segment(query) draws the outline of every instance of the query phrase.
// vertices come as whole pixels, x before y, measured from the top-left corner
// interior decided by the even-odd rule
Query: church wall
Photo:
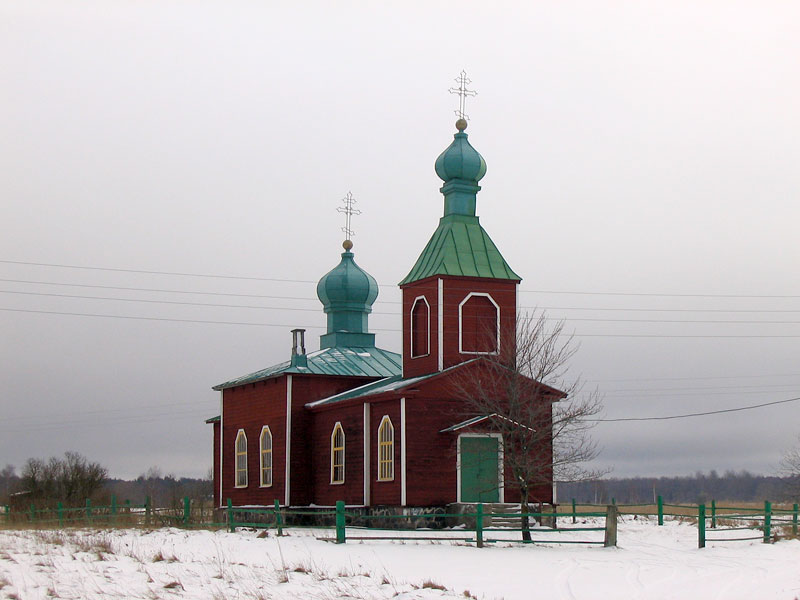
[[[402,312],[402,322],[403,340],[402,344],[403,366],[403,377],[412,377],[424,374],[432,373],[438,370],[438,278],[428,278],[423,280],[409,284],[403,287]],[[411,324],[411,312],[415,299],[420,296],[424,296],[430,308],[430,328],[429,332],[430,338],[429,352],[426,356],[411,358],[411,342],[410,338]]]
[[[282,504],[284,500],[285,431],[286,377],[280,377],[224,390],[223,395],[222,429],[223,491],[221,500],[224,505],[229,497],[235,505],[264,505],[273,504],[276,497]],[[273,482],[271,487],[260,487],[260,456],[259,439],[263,425],[269,425],[273,439],[272,461],[273,465]],[[235,440],[239,429],[244,429],[247,437],[248,484],[246,488],[235,488]]]
[[[444,505],[456,501],[457,497],[456,444],[457,436],[451,433],[440,433],[440,431],[458,421],[456,401],[432,395],[426,388],[426,393],[413,398],[406,398],[407,480],[407,505],[412,506],[423,506]]]
[[[313,437],[313,415],[305,408],[304,404],[343,392],[373,380],[372,378],[365,378],[293,375],[292,394],[293,399],[291,428],[292,432],[291,453],[291,464],[290,501],[291,505],[306,505],[317,502],[314,497],[314,479],[311,472],[311,466],[314,459],[313,451],[315,446],[320,444],[318,437]],[[329,442],[330,430],[327,434]],[[348,437],[347,442],[349,447],[350,441]]]
[[[460,352],[459,341],[459,305],[471,292],[488,293],[500,308],[500,353],[505,354],[508,349],[507,344],[514,343],[516,332],[516,291],[517,285],[516,281],[460,277],[443,277],[443,303],[444,307],[443,318],[443,366],[446,368],[481,355]]]
[[[397,506],[401,504],[401,418],[400,399],[371,403],[370,412],[370,481],[371,505],[388,505]],[[379,468],[378,463],[378,448],[379,444],[378,429],[384,416],[389,416],[394,428],[394,479],[390,481],[378,481]]]
[[[363,405],[357,404],[343,407],[338,406],[334,409],[321,410],[313,414],[312,437],[313,442],[312,457],[312,464],[314,495],[313,503],[330,507],[340,500],[350,505],[360,505],[364,504],[363,488]],[[345,477],[343,484],[331,484],[331,435],[337,422],[341,423],[345,436]]]

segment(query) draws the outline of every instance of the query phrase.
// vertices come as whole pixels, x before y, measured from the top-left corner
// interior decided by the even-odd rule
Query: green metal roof
[[[481,359],[475,358],[449,367],[444,370],[409,378],[403,379],[401,374],[366,384],[361,386],[332,396],[308,403],[305,406],[309,408],[340,402],[351,399],[376,394],[400,390],[432,378],[437,377]]]
[[[292,366],[290,360],[226,382],[212,387],[215,391],[259,381],[284,374],[303,374],[385,378],[399,375],[401,371],[401,356],[397,353],[373,347],[339,347],[327,348],[307,354],[307,366]]]
[[[450,214],[441,218],[438,227],[408,275],[399,283],[402,285],[437,275],[470,276],[521,281],[520,277],[510,268],[492,240],[480,224],[477,216]]]

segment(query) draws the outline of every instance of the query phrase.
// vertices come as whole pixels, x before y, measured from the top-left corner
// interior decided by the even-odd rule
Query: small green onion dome
[[[351,240],[346,240],[343,245],[346,251],[341,254],[341,263],[321,278],[317,286],[317,296],[324,306],[325,312],[348,311],[371,312],[371,307],[378,295],[378,285],[375,279],[354,262]]]
[[[468,143],[468,136],[464,131],[467,125],[466,120],[460,119],[455,123],[458,131],[454,136],[454,140],[448,148],[440,154],[435,163],[435,170],[440,179],[446,182],[456,179],[469,181],[476,183],[482,179],[486,172],[486,164],[484,158]]]

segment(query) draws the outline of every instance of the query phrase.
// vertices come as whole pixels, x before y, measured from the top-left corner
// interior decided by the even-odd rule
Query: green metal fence
[[[333,531],[334,536],[320,538],[342,544],[348,540],[369,541],[448,541],[474,543],[479,547],[492,543],[505,542],[545,543],[550,544],[595,544],[609,546],[616,546],[617,508],[611,505],[600,510],[576,512],[576,517],[605,519],[603,526],[557,527],[558,516],[556,512],[504,513],[502,519],[517,519],[519,527],[492,527],[492,518],[497,516],[486,512],[483,504],[475,504],[475,512],[437,513],[435,518],[449,520],[457,526],[446,528],[448,535],[444,536],[438,531],[431,530],[431,535],[424,535],[425,529],[415,529],[416,522],[431,519],[430,514],[364,514],[348,511],[343,501],[337,502],[333,510],[297,510],[281,508],[277,500],[273,508],[235,507],[228,499],[226,524],[231,533],[240,527],[274,529],[281,535],[287,518],[312,517],[320,524],[305,527]],[[531,540],[522,540],[523,518],[553,522],[553,527],[541,526],[524,528],[530,535]],[[602,539],[564,539],[561,535],[576,532],[603,532]]]
[[[695,519],[698,527],[698,547],[704,549],[706,542],[727,542],[760,540],[767,544],[782,537],[798,537],[798,518],[800,514],[797,503],[793,504],[791,509],[775,508],[771,502],[765,501],[763,507],[718,506],[715,500],[711,500],[710,504],[687,505],[665,503],[662,497],[658,495],[656,503],[626,504],[617,505],[612,498],[612,504],[618,508],[620,515],[656,516],[659,527],[664,525],[664,516]],[[740,531],[745,533],[735,537],[724,535],[715,535],[708,537],[709,530],[716,533],[733,532]],[[576,506],[592,506],[590,505],[577,505],[573,498],[571,505],[572,519],[574,523]],[[753,536],[753,530],[760,532]]]

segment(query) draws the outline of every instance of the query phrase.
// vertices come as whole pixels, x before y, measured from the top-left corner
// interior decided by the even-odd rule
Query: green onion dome
[[[482,179],[486,172],[486,164],[484,159],[471,145],[465,132],[467,124],[466,120],[460,119],[455,123],[458,131],[454,136],[454,140],[446,150],[440,154],[435,163],[435,170],[440,179],[446,182],[458,180],[476,183]]]
[[[368,273],[359,267],[354,260],[354,255],[351,251],[352,243],[347,239],[343,245],[346,251],[341,254],[341,263],[321,278],[317,286],[317,294],[325,308],[325,312],[335,309],[371,311],[371,307],[378,295],[378,286],[376,280]]]

